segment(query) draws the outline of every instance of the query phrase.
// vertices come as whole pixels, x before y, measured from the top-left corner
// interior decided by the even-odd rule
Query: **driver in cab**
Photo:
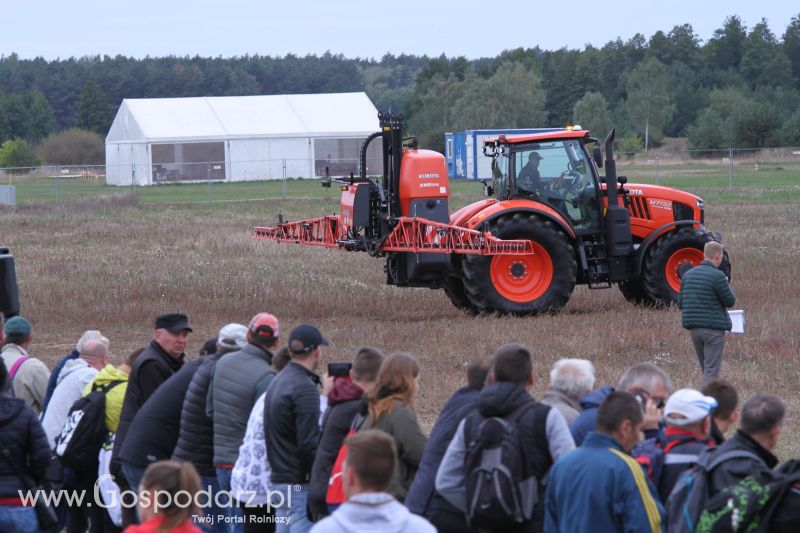
[[[541,183],[540,174],[538,169],[540,161],[544,158],[536,151],[532,151],[528,156],[528,162],[520,171],[517,179],[519,187],[523,188],[529,191],[539,191],[541,188]]]

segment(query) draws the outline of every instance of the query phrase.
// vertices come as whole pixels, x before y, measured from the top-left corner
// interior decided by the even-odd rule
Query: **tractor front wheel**
[[[704,255],[703,250],[706,243],[714,239],[711,233],[687,227],[662,235],[647,253],[642,274],[644,287],[647,295],[657,306],[668,306],[677,301],[681,284],[681,276],[688,267],[694,267],[703,261]]]
[[[466,255],[463,259],[463,284],[466,294],[477,311],[487,313],[533,315],[545,312],[556,312],[564,306],[570,297],[575,285],[577,267],[574,250],[565,234],[556,227],[552,222],[535,215],[518,213],[500,217],[490,228],[492,234],[502,239],[530,239],[535,253],[523,255],[504,255],[488,256]]]

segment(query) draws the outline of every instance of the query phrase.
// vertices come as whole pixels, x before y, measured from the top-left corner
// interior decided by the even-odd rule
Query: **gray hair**
[[[566,395],[570,398],[578,400],[593,389],[595,384],[595,370],[593,365],[590,361],[583,359],[560,359],[554,365],[551,371],[550,376],[551,388]]]
[[[102,344],[107,348],[109,347],[109,339],[102,335],[100,331],[96,330],[86,330],[83,334],[78,341],[76,345],[76,349],[79,354],[83,353],[85,343],[90,340],[98,341]]]
[[[636,388],[640,388],[646,391],[651,391],[659,381],[663,384],[668,395],[672,393],[672,382],[671,378],[663,369],[652,363],[643,362],[645,363],[639,363],[629,368],[623,375],[618,383],[617,390],[628,392]]]

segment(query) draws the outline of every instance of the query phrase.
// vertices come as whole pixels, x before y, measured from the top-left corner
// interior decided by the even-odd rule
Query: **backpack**
[[[56,437],[54,450],[63,465],[78,471],[97,471],[99,451],[107,437],[108,431],[105,425],[105,402],[106,394],[112,389],[124,381],[117,380],[103,386],[93,384],[90,393],[73,403],[60,434]]]
[[[476,428],[472,429],[480,416],[476,414],[470,416],[465,424],[465,440],[468,444],[464,462],[465,472],[466,518],[470,528],[505,529],[518,526],[532,519],[538,498],[539,485],[524,454],[525,448],[518,423],[524,413],[533,407],[535,403],[531,402],[519,407],[504,418],[492,417],[481,420]]]
[[[696,529],[696,533],[735,533],[768,531],[774,516],[780,510],[785,496],[796,484],[800,483],[800,460],[788,461],[772,478],[748,476],[732,487],[727,487],[711,498],[700,516]]]
[[[667,515],[668,533],[695,533],[698,521],[710,498],[709,478],[712,471],[722,463],[735,458],[749,458],[761,461],[755,454],[742,450],[735,450],[719,453],[717,448],[702,452],[696,464],[681,476],[670,494],[667,504]]]
[[[698,439],[688,436],[680,436],[669,441],[663,448],[658,438],[653,438],[647,439],[637,444],[631,452],[632,457],[641,465],[656,488],[660,490],[662,477],[665,465],[677,462],[671,461],[668,454],[675,447],[679,445],[691,442],[698,442]],[[688,464],[696,462],[696,457],[691,456],[681,453],[679,457],[674,458],[681,464]]]
[[[351,427],[340,448],[335,461],[329,478],[328,489],[326,495],[326,503],[329,505],[338,505],[344,503],[347,499],[345,493],[342,479],[344,462],[346,458],[348,448],[345,442],[347,438],[354,434],[358,433],[366,418],[361,414],[356,414],[351,424]]]

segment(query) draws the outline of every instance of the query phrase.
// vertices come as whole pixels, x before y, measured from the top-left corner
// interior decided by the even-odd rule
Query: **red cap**
[[[279,337],[279,321],[274,315],[264,312],[256,315],[252,318],[248,326],[248,340],[253,340],[258,339],[264,341],[268,341]]]

